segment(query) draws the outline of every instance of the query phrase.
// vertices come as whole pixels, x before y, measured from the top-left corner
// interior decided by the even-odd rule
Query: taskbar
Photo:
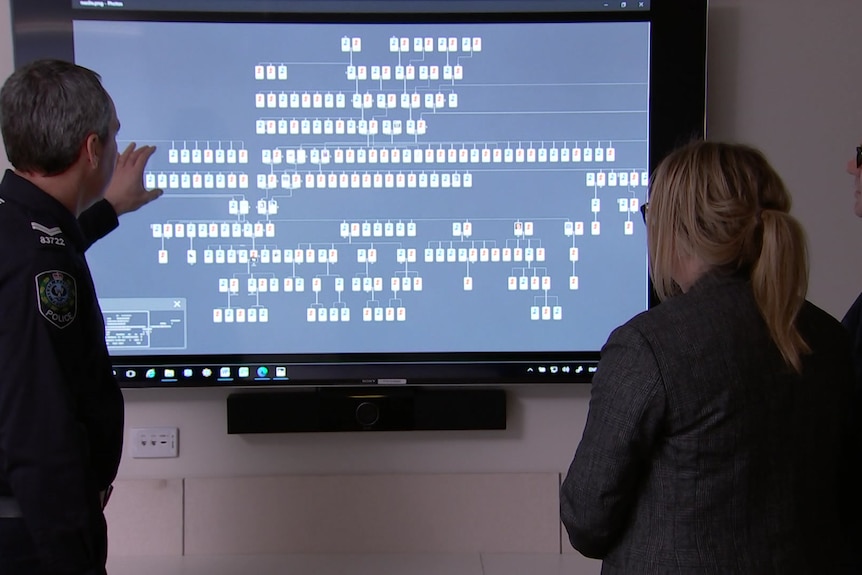
[[[590,383],[598,367],[598,360],[539,362],[446,364],[435,363],[387,364],[287,364],[265,363],[199,364],[153,364],[114,363],[114,375],[121,387],[284,386],[351,386],[458,385],[489,385],[563,383]]]

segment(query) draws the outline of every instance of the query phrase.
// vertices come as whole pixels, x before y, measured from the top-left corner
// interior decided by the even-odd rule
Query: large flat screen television
[[[97,71],[115,101],[122,127],[118,142],[157,145],[145,175],[145,185],[166,190],[160,200],[122,218],[120,227],[88,250],[118,380],[125,387],[222,386],[400,386],[589,383],[610,330],[651,305],[645,230],[638,207],[647,199],[650,169],[674,146],[704,134],[705,109],[706,0],[184,0],[11,0],[15,64],[45,57],[67,58]]]

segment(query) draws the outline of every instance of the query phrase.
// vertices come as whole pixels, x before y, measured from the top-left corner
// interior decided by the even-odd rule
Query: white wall
[[[794,212],[808,230],[812,263],[811,300],[840,317],[862,287],[862,267],[857,247],[862,244],[862,223],[852,216],[852,178],[842,170],[862,137],[862,58],[858,49],[862,40],[862,1],[848,0],[713,0],[710,11],[709,133],[713,138],[743,141],[762,148],[786,180],[795,198]],[[128,426],[177,425],[180,429],[180,458],[173,460],[133,460],[126,456],[119,472],[122,478],[160,477],[164,478],[283,474],[490,472],[565,471],[579,437],[587,410],[588,390],[580,387],[513,390],[510,395],[511,425],[506,432],[315,434],[244,437],[226,436],[224,390],[127,391]],[[12,69],[9,34],[0,37],[0,76],[5,77]],[[8,0],[0,0],[0,30],[8,29]]]
[[[846,161],[855,155],[854,147],[862,141],[862,67],[857,53],[862,39],[862,3],[855,0],[712,0],[710,14],[709,130],[711,137],[749,142],[763,149],[786,181],[794,197],[794,212],[808,232],[811,261],[810,299],[839,318],[862,288],[862,268],[857,248],[862,242],[862,223],[852,216],[852,178],[843,171]]]

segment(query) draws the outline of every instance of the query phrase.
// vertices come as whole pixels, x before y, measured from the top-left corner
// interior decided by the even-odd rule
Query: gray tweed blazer
[[[805,357],[801,376],[785,366],[756,307],[747,279],[710,273],[684,294],[673,297],[615,330],[604,347],[594,380],[586,427],[561,489],[561,517],[573,546],[586,556],[603,559],[602,574],[794,575],[839,573],[838,476],[841,442],[853,385],[849,341],[839,321],[807,302],[797,323],[813,353]]]

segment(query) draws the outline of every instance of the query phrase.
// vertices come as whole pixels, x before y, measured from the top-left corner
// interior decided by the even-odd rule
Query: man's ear
[[[98,169],[102,150],[102,144],[98,135],[94,133],[89,133],[86,139],[83,147],[82,152],[87,162],[94,169]]]

